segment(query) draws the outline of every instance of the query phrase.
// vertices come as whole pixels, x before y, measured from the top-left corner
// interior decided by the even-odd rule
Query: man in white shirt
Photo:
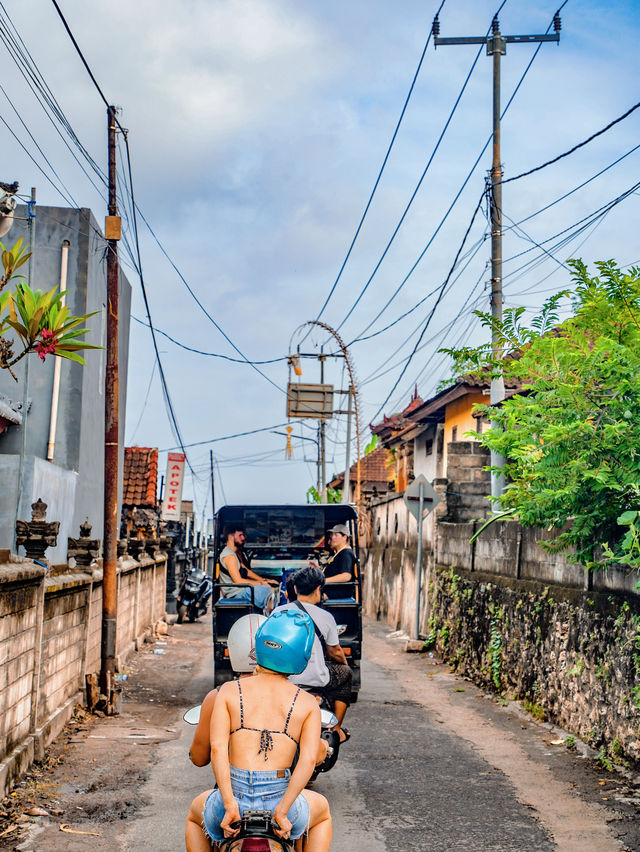
[[[330,613],[318,606],[321,600],[325,579],[322,570],[315,566],[309,565],[299,570],[292,578],[292,585],[298,600],[275,609],[303,609],[311,618],[314,623],[316,633],[310,659],[306,668],[301,674],[290,676],[289,680],[299,685],[314,688],[323,694],[331,704],[338,721],[336,728],[342,743],[350,737],[349,731],[341,726],[350,702],[352,685],[352,673],[338,639],[337,626],[334,618]]]

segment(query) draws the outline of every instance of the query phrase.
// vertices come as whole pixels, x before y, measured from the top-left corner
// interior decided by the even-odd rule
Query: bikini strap
[[[240,729],[244,728],[244,718],[243,699],[240,681],[239,679],[237,682],[239,694],[240,716]]]
[[[299,694],[301,690],[299,686],[298,688],[288,713],[283,731],[283,733],[289,736],[288,731],[288,727],[294,707]]]

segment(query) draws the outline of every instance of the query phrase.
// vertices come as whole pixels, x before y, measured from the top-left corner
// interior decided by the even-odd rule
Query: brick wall
[[[71,572],[47,577],[44,568],[24,558],[12,556],[7,564],[0,564],[0,745],[0,798],[34,760],[42,757],[45,747],[57,734],[71,715],[76,703],[83,700],[85,674],[99,670],[102,620],[102,572],[96,568],[92,573]],[[118,627],[116,652],[119,666],[135,648],[155,622],[164,616],[165,579],[166,561],[164,555],[154,559],[146,556],[139,563],[131,559],[118,564]]]

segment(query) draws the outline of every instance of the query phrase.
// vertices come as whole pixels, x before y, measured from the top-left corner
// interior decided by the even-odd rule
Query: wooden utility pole
[[[452,45],[477,45],[486,44],[487,55],[493,57],[493,155],[490,176],[491,202],[491,315],[500,322],[503,314],[502,270],[502,184],[503,174],[501,162],[500,128],[501,112],[500,100],[501,88],[500,84],[501,56],[506,55],[506,43],[525,44],[544,42],[559,43],[561,26],[560,14],[556,13],[553,20],[554,34],[502,36],[498,18],[493,18],[491,35],[472,37],[440,38],[440,22],[436,14],[431,30],[434,38],[434,47]],[[504,379],[501,375],[491,381],[490,402],[494,406],[505,399]],[[492,473],[491,482],[491,495],[493,499],[499,498],[504,490],[504,475]],[[491,467],[501,467],[505,464],[503,457],[491,450]],[[492,339],[494,356],[499,357],[501,353],[497,333],[494,331]]]
[[[119,276],[118,271],[118,241],[120,237],[120,219],[117,214],[116,161],[116,108],[110,105],[107,110],[108,126],[108,214],[105,221],[105,235],[108,244],[107,261],[107,296],[105,402],[104,502],[103,574],[102,627],[100,685],[101,693],[107,697],[107,713],[114,713],[113,686],[116,662],[117,598],[118,487],[119,439],[119,349],[118,316]]]

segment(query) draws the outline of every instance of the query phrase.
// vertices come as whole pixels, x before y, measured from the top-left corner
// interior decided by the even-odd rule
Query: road
[[[515,707],[504,707],[427,655],[407,655],[381,624],[369,623],[366,632],[363,686],[358,703],[349,711],[348,724],[353,734],[333,772],[319,778],[314,788],[330,798],[334,822],[333,852],[416,850],[568,850],[598,852],[640,848],[637,790],[618,775],[596,771],[584,757],[568,753],[555,733],[531,720]],[[0,840],[0,848],[44,852],[127,852],[132,849],[171,852],[182,849],[184,820],[191,798],[210,785],[210,769],[195,769],[186,758],[192,730],[180,718],[185,708],[200,701],[210,682],[210,631],[205,623],[172,627],[165,644],[149,646],[132,660],[120,717],[92,721],[81,716],[52,751],[47,765],[18,789],[8,823],[19,826]],[[29,825],[15,818],[31,804],[64,812],[50,817],[33,817]]]

